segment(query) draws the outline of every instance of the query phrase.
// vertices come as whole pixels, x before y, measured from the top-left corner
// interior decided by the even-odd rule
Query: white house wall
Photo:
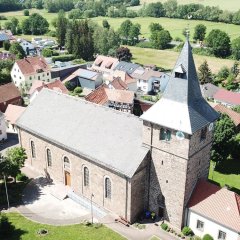
[[[214,240],[218,240],[218,238],[219,230],[225,232],[226,234],[226,240],[240,240],[240,237],[237,232],[235,232],[232,230],[227,228],[220,224],[210,220],[202,216],[201,216],[194,212],[190,210],[189,210],[187,218],[187,225],[193,230],[194,234],[200,237],[202,237],[206,234],[210,234],[214,239]],[[201,231],[198,229],[197,228],[197,220],[199,220],[203,222],[204,223],[204,227],[203,231]]]
[[[5,121],[3,115],[1,118],[0,116],[0,141],[8,139],[7,138],[6,126]]]

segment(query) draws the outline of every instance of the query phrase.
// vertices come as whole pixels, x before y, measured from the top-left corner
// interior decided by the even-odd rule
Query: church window
[[[160,131],[160,140],[164,140],[169,141],[171,140],[171,131],[169,130],[167,130],[163,128],[161,128]]]
[[[35,144],[32,140],[30,143],[31,147],[31,150],[32,158],[35,158],[36,156]]]
[[[201,130],[200,141],[202,141],[206,139],[207,129],[206,127]]]
[[[47,149],[46,151],[47,159],[47,163],[48,167],[51,167],[52,165],[52,157],[50,149]]]
[[[105,178],[105,198],[107,198],[111,199],[111,182],[109,178],[107,178],[109,177]]]
[[[65,155],[64,160],[64,168],[68,168],[69,170],[70,166],[70,161],[69,160]]]
[[[89,186],[89,169],[86,167],[84,167],[84,186]]]

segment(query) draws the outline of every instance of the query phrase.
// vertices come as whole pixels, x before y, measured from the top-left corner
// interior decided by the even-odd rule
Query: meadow
[[[149,63],[157,65],[158,67],[162,67],[166,69],[172,69],[179,55],[179,52],[177,52],[170,50],[160,50],[143,48],[133,47],[128,46],[128,47],[133,55],[133,57],[132,61],[136,63],[143,64]],[[213,57],[198,55],[194,54],[194,60],[197,68],[202,64],[204,60],[207,60],[209,66],[213,73],[217,73],[223,66],[226,66],[230,68],[233,66],[234,61],[232,60],[225,59],[221,59]]]
[[[234,11],[238,11],[236,10],[240,9],[240,1],[238,0],[177,0],[178,4],[187,4],[191,3],[202,4],[206,6],[217,6],[221,9],[223,10]],[[141,4],[155,2],[164,2],[167,0],[140,0],[140,2]]]

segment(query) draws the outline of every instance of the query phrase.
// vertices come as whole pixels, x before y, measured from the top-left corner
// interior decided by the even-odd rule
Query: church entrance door
[[[71,186],[71,176],[69,172],[65,171],[65,185],[67,186]]]

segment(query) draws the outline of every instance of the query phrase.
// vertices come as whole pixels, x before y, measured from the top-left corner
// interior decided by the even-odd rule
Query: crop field
[[[206,21],[195,20],[173,19],[167,18],[163,18],[141,17],[136,17],[138,18],[129,19],[134,23],[139,23],[141,26],[141,35],[147,38],[150,36],[149,24],[152,22],[158,23],[162,25],[165,29],[169,31],[173,39],[177,37],[184,39],[184,37],[182,34],[183,29],[189,26],[190,31],[190,35],[193,36],[194,29],[196,25],[201,23],[205,25],[207,28],[207,33],[211,31],[213,29],[219,29],[224,31],[228,33],[232,40],[240,36],[240,25],[227,24],[223,23],[219,23]],[[125,18],[114,18],[96,17],[98,18],[93,18],[92,20],[100,24],[102,24],[102,19],[106,19],[112,27],[116,30],[120,27],[121,23],[127,19]]]
[[[206,6],[217,6],[221,9],[223,10],[236,11],[239,9],[240,9],[240,1],[238,0],[177,0],[178,4],[187,4],[191,3],[202,4]],[[141,4],[153,2],[159,2],[157,1],[164,2],[167,0],[140,0]]]
[[[136,63],[143,64],[150,63],[166,69],[172,69],[179,55],[179,52],[177,52],[169,50],[160,50],[143,48],[133,47],[128,46],[133,56],[133,57],[132,61]],[[204,60],[207,60],[209,66],[213,73],[217,73],[223,66],[232,67],[234,62],[233,60],[215,58],[215,57],[204,56],[198,55],[194,55],[194,59],[196,64],[196,68],[197,68],[202,64]]]

